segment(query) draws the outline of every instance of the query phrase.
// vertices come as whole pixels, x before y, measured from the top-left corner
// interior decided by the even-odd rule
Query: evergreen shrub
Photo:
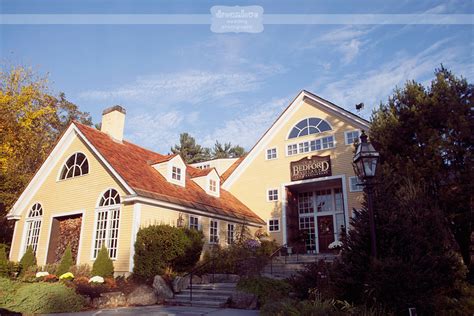
[[[189,242],[185,250],[183,255],[179,256],[174,260],[173,264],[173,268],[178,272],[183,272],[188,271],[193,268],[200,259],[200,258],[204,244],[204,236],[202,231],[194,229],[185,228],[183,231],[189,240]]]
[[[37,263],[35,255],[32,246],[28,246],[26,251],[24,255],[22,257],[20,261],[20,275],[22,275],[31,267],[35,267]]]
[[[94,262],[92,269],[92,275],[94,276],[109,277],[113,277],[114,272],[114,268],[113,263],[109,256],[109,254],[107,249],[104,244],[101,249],[99,251],[96,259]]]
[[[150,279],[157,275],[162,275],[167,268],[176,269],[175,263],[183,261],[182,257],[186,255],[186,251],[191,248],[193,243],[183,229],[169,226],[170,225],[153,225],[145,228],[141,228],[137,234],[137,239],[135,244],[134,267],[134,275],[139,278],[146,279]]]
[[[0,276],[5,276],[5,277],[9,276],[10,269],[10,265],[9,261],[7,257],[6,250],[6,245],[2,244],[0,244]]]
[[[71,312],[80,311],[84,305],[84,301],[83,297],[79,295],[71,288],[59,283],[46,283],[41,282],[37,283],[24,283],[18,286],[9,294],[13,294],[8,297],[8,301],[4,302],[3,307],[9,310],[21,313],[30,314],[48,313]]]
[[[74,264],[72,254],[70,245],[68,245],[65,250],[61,261],[59,266],[57,269],[56,274],[59,276],[67,272],[70,272],[70,269],[73,264]]]

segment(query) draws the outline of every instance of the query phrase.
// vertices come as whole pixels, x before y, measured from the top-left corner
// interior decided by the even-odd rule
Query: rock
[[[115,308],[121,306],[126,306],[127,300],[126,301],[126,296],[121,292],[111,292],[107,293],[104,293],[100,294],[100,297],[94,298],[91,303],[91,306],[97,309],[110,308]]]
[[[197,276],[198,275],[193,275],[192,279],[192,283],[195,284],[201,284],[202,282],[202,281],[201,277]]]
[[[166,282],[161,276],[158,275],[154,277],[153,286],[153,288],[159,300],[160,299],[166,299],[173,298],[173,292],[170,288]]]
[[[188,288],[190,284],[190,276],[188,276],[182,277],[178,276],[174,278],[172,284],[172,289],[174,293],[179,293],[183,290]]]
[[[146,285],[140,285],[134,290],[129,294],[127,296],[127,303],[130,305],[152,305],[157,303],[158,299],[157,295],[155,293],[154,289]]]
[[[210,275],[204,274],[206,275],[202,275],[201,278],[201,284],[207,284],[211,283],[211,279],[212,275]]]
[[[214,281],[216,283],[237,283],[240,279],[240,277],[238,275],[234,274],[216,274],[215,273],[213,277],[212,274],[209,275],[211,281],[214,276]]]
[[[257,307],[257,296],[253,294],[244,292],[237,290],[231,295],[230,302],[230,307],[240,309],[256,309]]]

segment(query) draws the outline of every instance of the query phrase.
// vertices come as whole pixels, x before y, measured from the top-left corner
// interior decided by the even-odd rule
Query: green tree
[[[190,134],[186,133],[180,133],[180,143],[172,147],[171,150],[174,154],[179,154],[183,159],[187,163],[195,163],[205,161],[210,159],[209,149],[203,147],[197,144],[194,138]]]
[[[28,269],[28,268],[36,266],[37,263],[34,251],[32,246],[28,246],[25,253],[24,254],[20,260],[19,265],[20,270],[20,274],[24,274]]]
[[[56,140],[68,125],[71,120],[77,120],[85,124],[92,125],[90,114],[79,111],[77,106],[67,100],[63,92],[56,97],[49,93],[47,78],[39,76],[29,69],[22,67],[12,67],[8,69],[4,65],[0,71],[0,224],[3,228],[0,233],[0,242],[10,243],[12,231],[12,224],[4,218],[6,214],[34,174],[46,158],[54,145]]]
[[[238,145],[232,146],[231,142],[225,143],[223,143],[223,144],[218,141],[217,140],[211,152],[213,160],[214,159],[225,158],[237,158],[242,156],[246,153],[244,148]]]
[[[388,165],[399,179],[408,178],[416,183],[420,181],[426,185],[426,193],[429,199],[441,209],[446,218],[446,222],[454,236],[465,263],[470,267],[470,237],[472,230],[472,201],[474,181],[473,151],[474,137],[474,87],[464,79],[457,77],[442,66],[435,71],[435,78],[427,88],[416,82],[408,82],[403,89],[397,89],[392,97],[374,113],[370,133],[371,140],[381,153],[382,165]]]
[[[70,245],[68,245],[65,250],[63,255],[59,266],[56,273],[59,276],[65,273],[70,272],[70,268],[72,267],[74,263],[73,260],[72,253]]]
[[[113,277],[114,273],[114,268],[113,263],[109,255],[109,253],[105,245],[102,245],[102,246],[98,253],[95,261],[94,261],[91,274],[94,276],[109,277]]]
[[[374,204],[377,244],[377,258],[370,258],[370,240],[368,215],[365,208],[357,213],[351,224],[351,232],[345,237],[340,263],[336,266],[333,278],[343,298],[357,303],[382,304],[398,314],[406,313],[409,307],[415,307],[423,314],[443,313],[452,308],[460,307],[461,291],[466,269],[452,234],[464,230],[463,225],[471,225],[465,212],[470,204],[467,198],[472,189],[471,181],[457,182],[472,174],[472,161],[469,162],[472,143],[472,87],[464,80],[458,79],[445,69],[436,70],[436,77],[428,88],[414,82],[408,82],[403,89],[395,90],[394,95],[374,113],[370,133],[371,140],[380,153],[381,159],[375,181]],[[454,196],[445,194],[444,190],[455,190],[462,202],[454,201]],[[459,216],[463,217],[468,223],[452,223]],[[452,199],[453,208],[447,208],[448,197]]]

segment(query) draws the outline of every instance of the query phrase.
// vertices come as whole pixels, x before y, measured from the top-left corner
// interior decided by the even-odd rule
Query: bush
[[[186,236],[189,240],[189,243],[185,249],[183,255],[177,257],[174,261],[172,265],[175,270],[179,272],[183,272],[188,271],[193,268],[200,259],[204,243],[204,236],[202,232],[198,230],[185,228],[183,230]]]
[[[15,292],[13,300],[9,302],[4,307],[16,312],[27,313],[46,313],[69,312],[80,311],[84,305],[84,300],[81,296],[76,294],[74,290],[60,283],[41,283],[22,284]]]
[[[83,264],[79,265],[76,265],[71,267],[70,272],[72,272],[75,277],[84,277],[89,278],[92,276],[91,273],[91,267],[87,264]]]
[[[56,272],[57,275],[61,275],[67,272],[70,272],[70,269],[73,264],[73,259],[70,245],[68,245],[65,250],[60,264]]]
[[[317,289],[318,291],[324,299],[328,299],[333,298],[335,294],[333,288],[331,281],[331,276],[332,264],[324,261],[325,260],[320,260],[320,261],[306,265],[304,270],[296,272],[297,274],[289,278],[289,282],[292,286],[294,292],[299,299],[308,299],[310,294],[311,290]]]
[[[49,274],[53,274],[53,275],[57,274],[58,268],[59,268],[59,264],[58,263],[55,263],[51,264],[47,264],[43,266],[42,266],[37,270],[41,271],[45,271],[49,273]]]
[[[9,276],[10,273],[8,272],[10,271],[9,266],[9,261],[7,257],[6,250],[6,245],[2,244],[0,244],[0,276]]]
[[[22,257],[20,261],[20,275],[22,275],[31,267],[35,267],[37,263],[35,255],[32,246],[28,246],[26,251],[24,255]]]
[[[102,247],[99,251],[96,259],[94,262],[92,269],[92,273],[94,276],[109,277],[113,277],[114,272],[114,268],[112,260],[110,259],[108,251],[104,244]]]
[[[257,241],[249,239],[241,243],[233,244],[226,248],[222,248],[218,245],[211,250],[204,253],[204,261],[214,261],[209,264],[206,272],[228,273],[237,274],[243,276],[252,276],[259,275],[260,273],[269,262],[270,256],[277,247],[275,242],[262,242],[261,244]]]
[[[137,239],[135,244],[134,267],[134,275],[139,278],[144,279],[150,279],[157,275],[161,275],[165,272],[166,268],[172,268],[178,258],[182,258],[186,253],[186,249],[191,247],[191,240],[188,238],[183,229],[178,228],[167,225],[154,225],[140,229],[137,235]]]
[[[291,290],[292,289],[289,283],[285,281],[272,279],[265,277],[251,277],[249,278],[243,278],[239,281],[237,285],[237,289],[245,292],[254,294],[257,296],[259,304],[262,306],[267,302],[277,301],[288,297]]]

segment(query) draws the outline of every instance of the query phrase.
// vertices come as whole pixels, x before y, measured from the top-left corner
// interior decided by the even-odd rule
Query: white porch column
[[[282,225],[283,239],[283,245],[286,245],[287,243],[287,218],[286,214],[287,204],[287,192],[285,184],[284,186],[283,184],[281,188],[282,196],[282,222],[281,227]]]
[[[141,208],[142,204],[140,203],[135,203],[133,207],[133,213],[131,235],[130,255],[129,262],[129,272],[133,272],[134,264],[133,258],[134,256],[135,250],[134,246],[136,241],[137,234],[140,227],[141,215]]]

